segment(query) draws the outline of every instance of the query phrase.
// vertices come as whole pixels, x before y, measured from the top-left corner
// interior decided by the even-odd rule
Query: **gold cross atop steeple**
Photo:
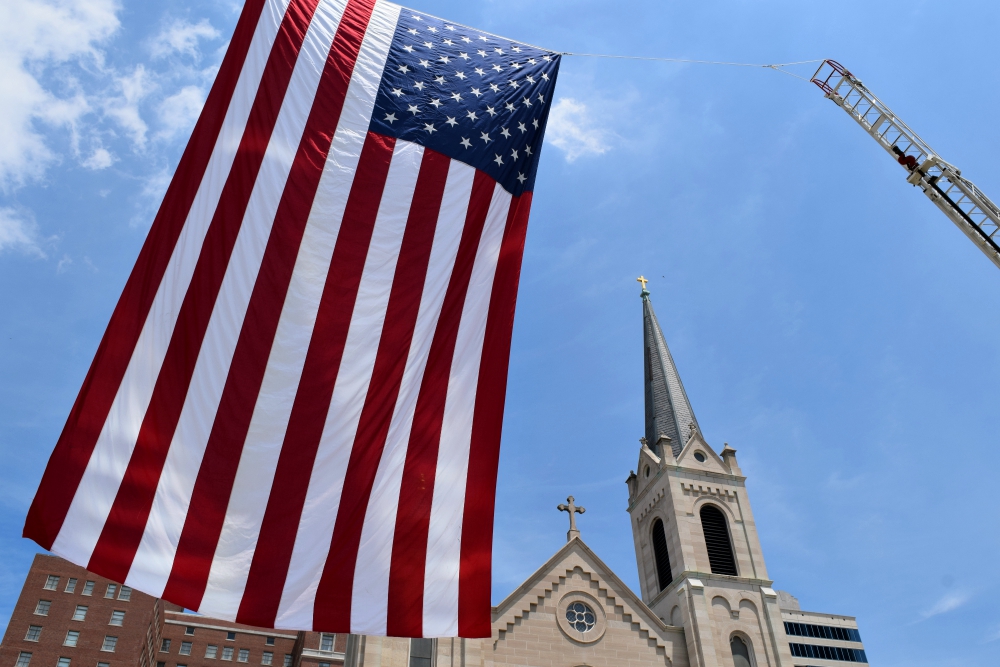
[[[646,289],[646,285],[649,281],[642,276],[641,276],[636,279],[636,280],[642,284],[642,288],[644,292]]]

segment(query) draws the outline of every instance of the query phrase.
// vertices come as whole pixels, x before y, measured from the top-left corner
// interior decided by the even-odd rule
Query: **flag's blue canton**
[[[557,54],[450,23],[403,8],[401,12],[378,93],[370,129],[375,132],[414,142],[466,163],[489,174],[514,196],[533,189],[537,164],[560,59]]]

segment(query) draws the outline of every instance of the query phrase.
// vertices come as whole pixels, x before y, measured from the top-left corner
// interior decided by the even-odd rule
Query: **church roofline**
[[[636,612],[643,615],[643,620],[662,632],[683,632],[682,628],[669,625],[663,621],[612,571],[580,537],[575,537],[565,544],[517,588],[505,597],[503,601],[493,609],[493,623],[496,623],[515,607],[516,602],[527,595],[546,579],[546,575],[554,571],[559,563],[575,551],[589,564],[597,575],[615,597],[625,599]]]

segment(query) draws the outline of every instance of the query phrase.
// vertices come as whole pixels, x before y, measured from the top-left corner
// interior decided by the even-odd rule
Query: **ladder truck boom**
[[[812,82],[822,89],[826,96],[847,112],[908,172],[907,181],[917,187],[976,244],[999,269],[1000,261],[1000,209],[955,167],[942,159],[914,132],[842,65],[832,60],[824,60],[812,78]]]

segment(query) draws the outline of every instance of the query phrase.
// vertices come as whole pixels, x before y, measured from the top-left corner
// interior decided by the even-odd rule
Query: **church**
[[[345,649],[345,667],[823,667],[868,662],[854,617],[801,610],[795,597],[772,586],[735,449],[725,444],[719,452],[705,441],[658,322],[644,280],[640,278],[644,333],[645,436],[640,439],[637,468],[627,476],[628,503],[641,591],[634,592],[585,544],[576,528],[574,498],[558,508],[571,514],[567,543],[492,611],[493,635],[488,639],[401,639],[353,636]]]

